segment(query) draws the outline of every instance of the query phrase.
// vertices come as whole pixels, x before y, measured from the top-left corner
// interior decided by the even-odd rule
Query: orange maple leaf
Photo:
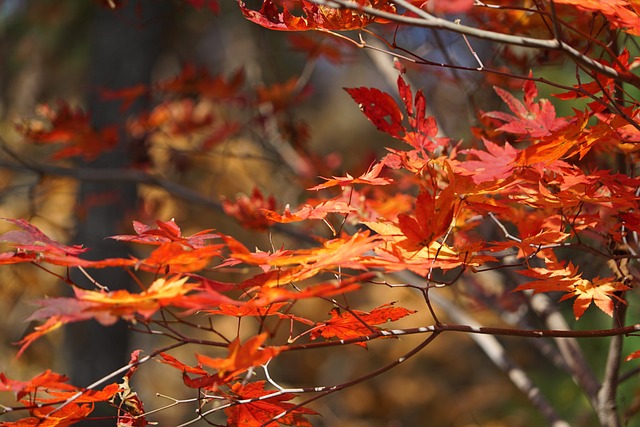
[[[226,358],[212,358],[208,356],[200,354],[195,355],[201,365],[215,369],[219,378],[232,378],[242,373],[255,366],[261,365],[266,363],[279,353],[278,347],[268,347],[262,346],[268,337],[268,333],[264,332],[247,340],[243,345],[237,337],[228,347],[228,354]]]
[[[77,423],[87,418],[94,408],[94,404],[79,404],[71,402],[58,409],[52,406],[44,406],[30,411],[33,416],[29,417],[13,422],[2,422],[1,427],[66,427]]]
[[[190,236],[183,236],[180,228],[176,223],[174,219],[167,221],[156,221],[157,228],[153,228],[137,221],[133,221],[133,228],[137,235],[117,235],[109,237],[115,240],[139,243],[153,245],[161,245],[165,243],[176,242],[195,248],[206,246],[208,240],[219,238],[221,235],[211,233],[212,229],[203,230]]]
[[[433,241],[444,235],[451,226],[455,209],[456,197],[451,191],[444,190],[437,198],[427,191],[422,191],[416,198],[415,212],[415,217],[404,214],[398,214],[398,227],[405,236],[408,247],[413,248],[417,248],[429,246]],[[453,187],[447,187],[448,190]]]
[[[535,293],[550,292],[566,292],[559,301],[575,298],[573,309],[576,320],[580,318],[593,301],[599,309],[611,317],[613,313],[613,299],[625,303],[616,293],[628,290],[628,286],[611,278],[595,278],[591,280],[584,279],[571,262],[566,266],[548,259],[546,268],[531,268],[527,270],[519,271],[520,274],[537,279],[531,282],[518,286],[514,291],[525,290],[531,290]]]
[[[95,402],[106,402],[119,392],[118,384],[113,383],[106,386],[101,390],[84,390],[69,384],[66,376],[48,370],[27,381],[18,381],[7,378],[4,373],[0,373],[0,391],[10,391],[16,393],[16,399],[29,408],[30,416],[14,422],[2,422],[0,425],[18,427],[37,426],[62,427],[74,424],[86,418],[93,410]],[[53,404],[65,404],[58,407]],[[74,401],[69,401],[72,397]]]
[[[328,188],[334,186],[339,186],[343,187],[350,186],[357,184],[376,185],[389,185],[394,181],[390,178],[382,177],[379,176],[384,166],[384,162],[380,162],[374,165],[373,165],[364,173],[357,178],[353,178],[351,175],[347,174],[346,177],[332,177],[332,179],[321,177],[328,182],[309,188],[309,190],[318,190]]]
[[[179,242],[171,242],[169,243],[164,243],[152,252],[148,258],[139,261],[138,266],[142,269],[149,271],[155,272],[164,270],[167,273],[186,273],[193,272],[204,269],[210,262],[212,258],[221,256],[222,244],[211,245],[194,248]]]
[[[602,311],[613,318],[614,300],[625,305],[626,301],[619,297],[616,293],[627,291],[629,287],[621,282],[615,281],[611,278],[601,278],[597,277],[590,281],[583,279],[576,282],[573,291],[563,296],[560,300],[561,301],[576,297],[573,307],[574,314],[577,321],[581,317],[589,306],[593,303]]]
[[[282,223],[300,222],[309,219],[325,219],[330,213],[343,214],[355,213],[357,210],[341,197],[323,201],[314,206],[307,203],[299,207],[296,212],[291,212],[289,204],[286,206],[283,214],[279,214],[270,210],[263,210],[265,216],[271,221]]]
[[[226,358],[214,358],[201,354],[195,353],[198,363],[197,367],[192,367],[165,353],[161,353],[161,362],[174,367],[182,371],[184,384],[189,387],[194,388],[215,389],[233,380],[239,375],[256,366],[267,363],[281,351],[276,347],[267,347],[263,345],[268,336],[266,332],[259,335],[252,337],[242,345],[238,337],[228,345],[228,354]],[[203,367],[214,368],[216,372],[211,374]],[[195,373],[195,377],[188,375]]]
[[[198,285],[191,283],[187,283],[188,277],[173,276],[166,279],[162,278],[156,279],[148,289],[140,293],[131,293],[126,290],[118,290],[109,292],[103,291],[89,291],[74,287],[74,293],[80,302],[92,304],[84,310],[91,313],[101,324],[107,325],[112,324],[119,318],[132,321],[134,313],[138,313],[147,319],[161,308],[171,304],[177,299],[181,298]]]
[[[398,320],[416,312],[402,307],[396,307],[393,303],[383,305],[375,309],[370,312],[366,312],[358,310],[342,311],[336,308],[330,310],[331,318],[324,322],[319,323],[312,329],[311,338],[315,339],[321,336],[328,339],[335,337],[342,340],[351,338],[355,338],[368,335],[381,329],[377,325]],[[365,348],[367,347],[366,343],[360,342],[356,344]]]
[[[114,323],[120,318],[127,320],[134,320],[136,313],[148,318],[164,306],[173,305],[190,308],[186,294],[195,288],[197,284],[187,283],[188,277],[173,276],[167,279],[163,278],[157,279],[147,290],[137,294],[125,290],[109,291],[89,291],[74,287],[76,298],[67,298],[63,297],[46,299],[35,302],[41,307],[32,314],[27,320],[46,320],[43,325],[36,327],[34,331],[17,343],[21,345],[18,356],[22,354],[31,343],[40,337],[53,331],[65,324],[94,318],[103,325],[110,325]],[[218,303],[233,303],[229,298],[219,295]],[[214,302],[210,298],[206,301],[210,304]]]
[[[435,241],[426,246],[416,248],[409,243],[407,238],[397,224],[387,221],[363,222],[363,224],[380,235],[384,242],[374,249],[376,256],[363,259],[362,264],[369,268],[380,268],[387,272],[395,272],[407,269],[421,276],[425,276],[435,268],[452,269],[464,264],[469,265],[478,265],[482,262],[482,258],[477,258],[474,253],[468,256],[464,253],[459,254],[446,244]]]

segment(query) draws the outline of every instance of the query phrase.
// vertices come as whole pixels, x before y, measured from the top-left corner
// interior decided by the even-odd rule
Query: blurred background
[[[135,249],[103,238],[111,235],[132,233],[131,220],[147,223],[175,218],[186,236],[209,227],[239,238],[250,248],[290,247],[304,245],[292,235],[245,230],[219,207],[221,202],[258,189],[267,197],[272,195],[279,210],[313,196],[304,189],[319,183],[318,176],[361,174],[386,147],[398,144],[374,129],[342,87],[375,87],[396,95],[392,56],[379,57],[346,43],[317,34],[288,34],[265,30],[243,19],[235,3],[220,1],[220,10],[167,0],[132,0],[116,3],[82,0],[5,0],[0,5],[0,218],[27,218],[55,240],[89,246],[89,258],[126,256]],[[419,355],[390,372],[312,404],[324,417],[312,417],[314,425],[351,427],[448,426],[536,426],[544,422],[501,371],[463,334],[444,334]],[[29,301],[69,291],[51,272],[33,266],[3,266],[0,281],[1,344],[0,370],[22,381],[48,368],[70,375],[74,384],[86,385],[126,363],[131,349],[155,347],[148,335],[131,334],[125,325],[105,329],[94,322],[70,327],[38,341],[17,361],[13,344],[36,326],[25,321],[34,308]],[[332,385],[363,375],[399,357],[419,342],[420,336],[383,341],[361,348],[342,348],[286,354],[272,372],[286,386]],[[429,105],[448,137],[470,141],[476,108],[495,109],[499,103],[479,74],[413,67],[407,72],[415,87],[425,89]],[[536,348],[521,339],[500,339],[517,362],[527,368],[556,407],[580,426],[596,425],[587,404],[569,377],[558,375]],[[108,151],[94,153],[85,145],[76,155],[64,156],[56,144],[28,142],[27,133],[46,127],[53,114],[80,118],[99,135],[117,135]],[[171,403],[155,393],[186,399],[178,371],[150,362],[134,376],[134,387],[143,397],[148,411]],[[442,39],[423,29],[401,34],[402,42],[435,61],[447,60],[473,67],[473,60],[461,38]],[[444,293],[485,325],[501,325],[491,298],[474,300],[447,289]],[[163,426],[177,425],[194,417],[195,405],[178,405],[149,417]],[[105,270],[92,272],[93,278],[113,289],[130,286],[128,274]],[[176,186],[141,183],[117,173],[126,169],[149,172]],[[362,297],[363,308],[372,308],[390,301],[385,287]],[[405,290],[392,294],[406,308],[423,309],[421,296]],[[596,363],[604,357],[604,342],[587,342],[589,357]],[[108,408],[104,420],[93,420],[86,425],[115,425]],[[501,291],[503,277],[494,275],[490,285]],[[478,53],[494,56],[489,46],[478,45]],[[70,278],[80,285],[87,279],[73,271]],[[325,304],[307,308],[325,314],[330,307]],[[3,392],[0,403],[10,407],[13,398]],[[597,312],[591,322],[604,325],[605,317]],[[181,350],[188,359],[196,349],[188,348]],[[420,321],[411,317],[404,326],[414,326]],[[66,278],[64,269],[51,269]],[[86,172],[102,169],[100,176]]]

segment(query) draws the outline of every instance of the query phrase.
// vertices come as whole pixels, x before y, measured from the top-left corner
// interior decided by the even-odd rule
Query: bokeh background
[[[379,56],[338,41],[318,45],[321,35],[293,36],[265,30],[243,19],[234,2],[222,0],[220,13],[171,0],[129,0],[114,11],[105,3],[88,0],[3,0],[0,9],[0,217],[29,219],[54,239],[90,246],[89,256],[125,256],[135,249],[103,239],[110,235],[131,233],[131,220],[146,222],[175,218],[185,235],[210,227],[242,239],[248,246],[268,250],[271,245],[303,245],[289,234],[248,231],[219,209],[218,202],[258,190],[275,197],[279,209],[313,196],[304,189],[318,183],[317,175],[361,174],[385,147],[397,144],[376,131],[341,87],[368,86],[395,93],[391,55]],[[538,426],[543,422],[513,385],[464,334],[444,334],[419,355],[390,372],[312,404],[324,417],[313,417],[314,425],[356,427],[445,426]],[[157,345],[145,334],[131,335],[124,324],[110,330],[95,324],[75,325],[38,341],[17,361],[13,344],[35,327],[25,320],[33,309],[30,300],[67,293],[65,285],[48,271],[24,265],[2,267],[0,275],[0,370],[23,381],[47,368],[69,374],[75,384],[87,384],[127,362],[130,350]],[[216,141],[209,150],[200,150],[210,128],[181,133],[169,126],[156,132],[131,132],[134,116],[151,112],[165,99],[155,92],[138,98],[124,110],[121,100],[110,100],[104,91],[171,81],[187,66],[230,80],[240,69],[244,74],[242,94],[262,93],[269,102],[262,105],[231,98],[211,99],[194,90],[172,103],[166,114],[174,118],[214,116],[241,123],[241,130]],[[339,348],[287,354],[273,372],[282,384],[292,386],[326,385],[347,381],[393,360],[418,343],[419,336],[373,343],[368,348]],[[409,68],[408,74],[415,86],[425,89],[429,105],[448,137],[471,141],[470,125],[476,122],[476,109],[493,110],[500,104],[480,75],[435,68]],[[123,142],[114,150],[95,158],[79,157],[52,161],[56,147],[31,145],[17,129],[41,122],[43,105],[59,106],[61,102],[90,114],[90,124],[97,129],[117,125]],[[596,425],[586,402],[573,382],[548,364],[539,347],[520,339],[500,339],[515,360],[524,366],[564,416],[581,426]],[[151,362],[137,372],[133,383],[150,410],[171,403],[155,393],[185,399],[179,372]],[[481,285],[484,300],[462,289],[441,292],[485,325],[502,325],[488,288],[502,295],[506,278],[496,275]],[[423,29],[399,35],[406,44],[435,60],[450,58],[469,66],[474,61],[460,38],[442,39]],[[68,168],[100,168],[108,171],[129,167],[142,168],[181,186],[176,191],[112,179],[78,179]],[[149,417],[163,426],[177,425],[194,417],[194,405],[180,404]],[[93,277],[112,288],[127,286],[128,276],[102,270]],[[362,297],[362,306],[372,308],[389,301],[387,289],[376,289]],[[423,309],[421,297],[407,290],[392,295],[403,307]],[[598,340],[584,344],[595,367],[604,356],[606,341]],[[300,46],[326,46],[328,54],[313,57]],[[67,168],[65,173],[49,173],[39,166],[53,164]],[[583,322],[605,326],[606,318],[598,313]],[[115,425],[114,419],[93,420],[86,425]],[[490,46],[479,45],[480,54],[496,57]],[[13,398],[3,392],[0,403],[10,406]],[[307,309],[327,313],[326,304]],[[80,284],[85,279],[73,272],[72,279]],[[187,359],[196,349],[181,350]],[[548,71],[561,76],[560,68]],[[631,406],[634,395],[625,396]],[[53,269],[64,278],[66,271]]]

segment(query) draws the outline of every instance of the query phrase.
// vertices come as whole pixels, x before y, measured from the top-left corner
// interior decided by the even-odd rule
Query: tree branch
[[[328,7],[348,9],[385,19],[394,22],[414,27],[418,27],[445,30],[498,43],[546,50],[561,51],[578,63],[582,64],[586,67],[603,75],[626,82],[636,87],[640,87],[640,77],[630,73],[622,73],[587,56],[560,40],[556,39],[541,39],[501,33],[468,26],[436,17],[404,0],[395,0],[396,4],[403,7],[417,15],[417,17],[405,16],[383,11],[372,7],[366,6],[347,0],[309,0],[313,3]]]

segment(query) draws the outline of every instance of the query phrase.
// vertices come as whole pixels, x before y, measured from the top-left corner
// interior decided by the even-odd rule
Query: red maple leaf
[[[486,150],[470,149],[463,151],[478,160],[468,160],[460,162],[455,166],[461,167],[455,171],[463,175],[470,176],[475,184],[480,184],[484,182],[506,179],[512,175],[516,166],[515,161],[520,151],[512,147],[509,143],[505,143],[502,147],[488,140],[483,138],[483,142]]]
[[[206,67],[197,67],[189,62],[184,66],[179,75],[174,78],[158,83],[157,86],[161,91],[177,95],[184,95],[188,96],[193,95],[210,98],[217,100],[232,100],[240,98],[239,92],[244,83],[245,77],[243,70],[237,70],[227,78],[220,75],[212,76]]]
[[[108,89],[106,88],[100,89],[100,94],[103,99],[107,101],[116,100],[121,100],[120,112],[126,112],[137,99],[148,94],[149,90],[148,86],[143,84],[133,86],[117,90]]]
[[[342,31],[361,29],[375,22],[384,23],[388,21],[369,15],[363,14],[353,10],[329,7],[320,5],[304,0],[296,0],[292,2],[302,13],[301,15],[293,15],[291,9],[287,7],[287,3],[280,0],[264,0],[259,11],[248,9],[243,1],[237,0],[242,13],[250,21],[269,29],[283,31],[331,30]],[[360,0],[361,4],[388,12],[395,13],[395,7],[386,0]]]
[[[436,198],[427,191],[422,191],[416,198],[415,212],[415,217],[404,214],[398,214],[398,225],[401,231],[407,237],[407,245],[410,247],[424,247],[428,246],[435,240],[442,236],[450,228],[454,213],[456,200],[450,191],[445,190]]]
[[[265,381],[258,381],[248,384],[236,383],[231,386],[231,394],[238,403],[225,409],[228,418],[226,423],[230,427],[258,427],[263,426],[274,427],[281,425],[304,427],[312,427],[311,423],[306,419],[305,415],[317,415],[316,411],[303,407],[297,407],[292,403],[287,402],[296,396],[291,393],[277,393],[272,397],[264,397],[274,394],[274,390],[264,390]]]
[[[494,87],[496,92],[508,106],[515,115],[511,115],[506,113],[496,111],[485,113],[485,116],[497,119],[506,123],[497,129],[497,130],[527,137],[537,138],[547,136],[552,132],[566,126],[568,122],[565,118],[557,118],[554,106],[548,99],[542,99],[535,103],[535,99],[538,95],[537,87],[531,79],[524,82],[524,103],[515,98],[512,94],[498,87]]]
[[[388,134],[394,137],[399,138],[404,128],[402,125],[403,116],[398,106],[392,96],[375,88],[358,87],[360,88],[345,88],[344,90],[357,102],[360,109],[366,116],[379,130]]]
[[[628,33],[634,35],[640,35],[640,11],[634,1],[630,0],[607,1],[593,0],[557,0],[557,4],[568,4],[573,6],[582,11],[597,13],[602,13],[606,18],[609,25],[615,28],[619,28]]]
[[[257,230],[263,230],[273,225],[273,221],[268,218],[264,210],[273,211],[276,206],[276,199],[272,196],[266,198],[258,188],[255,187],[250,197],[244,194],[237,196],[235,202],[224,199],[222,203],[223,208],[226,214],[237,219],[244,227]]]
[[[438,137],[438,128],[437,123],[434,117],[426,115],[427,110],[426,99],[422,90],[418,90],[415,95],[415,101],[410,87],[405,81],[401,73],[397,80],[398,93],[403,101],[407,114],[409,124],[409,128],[405,130],[401,139],[416,149],[423,150],[432,151],[438,147],[446,145],[449,141],[449,138],[443,137]]]
[[[133,227],[137,235],[118,235],[109,237],[113,240],[126,241],[159,246],[166,243],[177,242],[193,248],[200,248],[207,245],[206,241],[221,237],[217,234],[209,233],[214,230],[209,229],[201,231],[190,236],[183,236],[180,228],[176,223],[174,219],[167,221],[156,221],[157,228],[153,228],[137,221],[133,221]]]
[[[17,128],[32,142],[39,144],[50,144],[57,143],[64,145],[59,149],[52,155],[54,160],[72,157],[81,156],[87,160],[92,160],[106,151],[113,149],[118,143],[119,138],[116,126],[110,126],[98,131],[91,125],[89,115],[79,109],[75,109],[63,102],[59,102],[56,110],[44,104],[40,109],[41,114],[50,122],[50,127],[35,121],[26,125],[21,125]]]
[[[14,224],[23,229],[20,231],[9,231],[0,235],[0,241],[9,242],[13,243],[18,249],[25,251],[42,252],[53,253],[63,255],[77,255],[87,251],[87,249],[77,245],[69,246],[62,244],[51,239],[35,226],[23,219],[13,219],[3,218],[3,220]]]
[[[258,317],[263,318],[269,316],[276,316],[285,319],[290,319],[298,321],[305,324],[313,324],[313,322],[305,318],[286,313],[283,313],[279,310],[292,304],[288,302],[276,302],[266,305],[258,305],[250,302],[239,306],[227,304],[221,304],[217,309],[211,310],[207,310],[208,313],[241,318],[242,317]]]

